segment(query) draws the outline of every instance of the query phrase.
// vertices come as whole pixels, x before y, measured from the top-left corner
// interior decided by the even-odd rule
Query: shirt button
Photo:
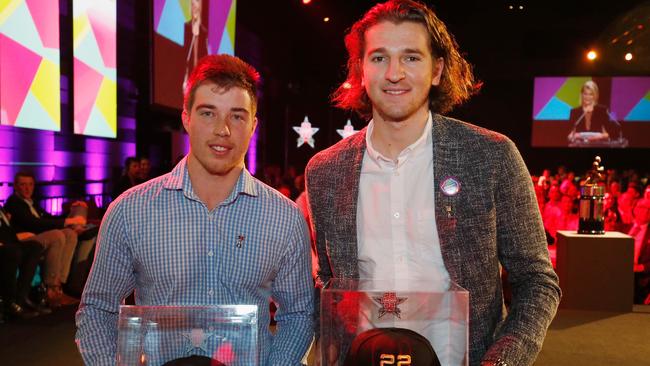
[[[400,213],[399,212],[395,212],[394,214],[394,218],[398,219],[400,217]]]
[[[213,291],[212,289],[211,289],[207,291],[208,296],[212,296],[214,292]]]
[[[211,251],[208,251],[207,255],[210,257],[212,257],[214,253],[212,252],[214,251],[209,250]]]

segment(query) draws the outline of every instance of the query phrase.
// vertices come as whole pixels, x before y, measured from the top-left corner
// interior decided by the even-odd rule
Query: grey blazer
[[[558,279],[550,263],[544,231],[530,176],[522,159],[513,142],[504,135],[433,113],[433,143],[435,212],[443,260],[451,279],[470,292],[470,365],[478,365],[483,360],[501,359],[514,366],[532,364],[541,348],[546,331],[555,314],[560,298]],[[358,278],[356,212],[361,167],[365,148],[366,128],[358,133],[315,155],[306,168],[306,186],[316,240],[319,263],[317,283],[321,285],[331,278]],[[513,294],[512,302],[507,315],[504,309],[500,273],[500,264],[506,269]],[[444,195],[439,185],[448,177],[453,177],[461,183],[460,192],[454,196]]]

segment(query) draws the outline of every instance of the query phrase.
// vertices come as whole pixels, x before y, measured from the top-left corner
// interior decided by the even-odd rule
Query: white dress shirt
[[[439,290],[444,291],[449,287],[449,275],[443,263],[435,218],[432,139],[431,132],[432,120],[430,114],[426,125],[419,139],[403,150],[394,161],[383,156],[372,146],[371,138],[374,128],[374,122],[370,122],[367,130],[366,141],[367,148],[364,154],[361,172],[357,213],[358,254],[360,278],[377,279],[393,279],[426,280],[436,285]]]
[[[357,213],[357,228],[359,273],[361,279],[373,279],[377,284],[388,283],[390,288],[397,290],[397,296],[404,296],[404,302],[399,304],[400,316],[377,313],[381,306],[369,296],[360,298],[361,319],[359,325],[360,331],[378,327],[394,327],[411,329],[421,334],[430,341],[442,365],[462,365],[467,347],[466,322],[454,312],[459,310],[454,293],[443,293],[450,288],[450,278],[442,258],[435,217],[432,127],[432,118],[430,114],[420,138],[401,152],[395,161],[384,157],[373,147],[371,139],[374,128],[373,120],[369,123],[361,172]],[[367,291],[378,290],[370,288],[363,288]]]

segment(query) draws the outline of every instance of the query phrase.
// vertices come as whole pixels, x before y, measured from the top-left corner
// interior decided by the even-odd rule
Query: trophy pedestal
[[[634,241],[632,237],[618,232],[607,232],[603,235],[592,235],[578,234],[572,231],[558,231],[556,269],[563,295],[560,304],[560,308],[573,309],[624,312],[632,312],[634,284],[633,265]]]

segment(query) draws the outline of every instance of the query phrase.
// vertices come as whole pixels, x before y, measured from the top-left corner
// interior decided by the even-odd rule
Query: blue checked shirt
[[[185,158],[172,172],[131,189],[110,205],[101,225],[94,263],[84,291],[76,318],[77,327],[76,342],[86,365],[116,365],[118,311],[122,300],[135,288],[136,305],[205,305],[238,304],[257,305],[259,313],[258,334],[259,361],[261,365],[298,365],[312,340],[313,284],[310,273],[310,250],[308,229],[301,213],[291,201],[254,178],[244,169],[229,197],[211,212],[201,202],[192,189]],[[268,307],[271,296],[278,306],[275,317],[279,328],[273,337],[268,328],[270,317]]]

